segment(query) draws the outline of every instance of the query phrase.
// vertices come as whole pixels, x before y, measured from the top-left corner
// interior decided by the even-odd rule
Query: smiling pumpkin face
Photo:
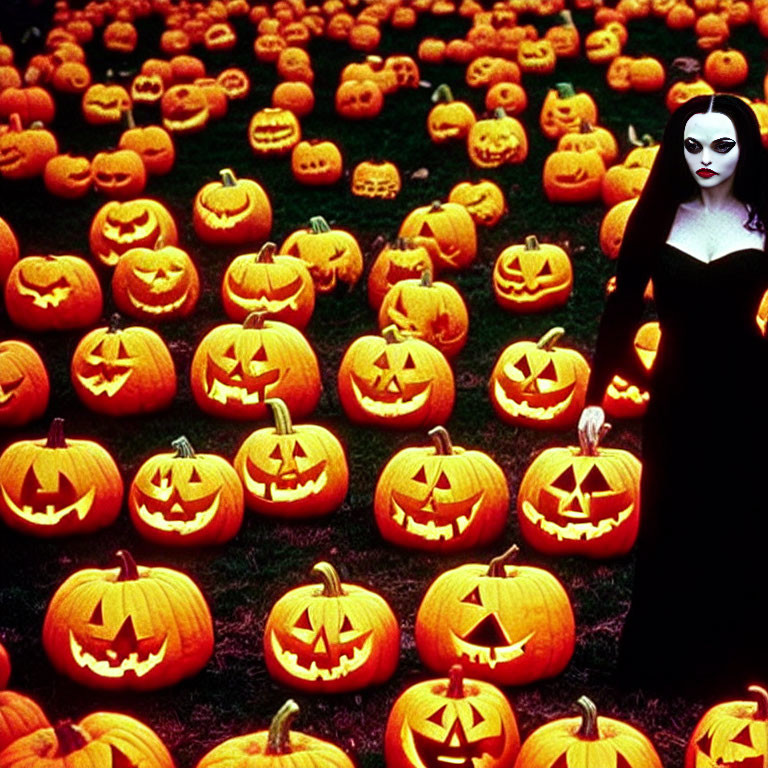
[[[280,682],[307,692],[328,693],[349,692],[385,681],[393,674],[399,654],[399,626],[388,604],[377,594],[357,585],[341,583],[335,570],[329,563],[318,563],[312,571],[324,582],[321,589],[315,584],[295,588],[281,597],[272,608],[267,619],[264,636],[264,652],[266,665],[271,676]]]
[[[92,125],[106,125],[120,122],[122,113],[130,108],[132,102],[129,94],[122,86],[97,83],[90,86],[83,95],[82,102],[82,110],[85,121]]]

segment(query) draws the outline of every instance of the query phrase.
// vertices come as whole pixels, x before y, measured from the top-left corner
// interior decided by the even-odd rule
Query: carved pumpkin
[[[429,586],[417,612],[414,631],[417,650],[425,666],[434,671],[445,672],[455,663],[461,663],[468,674],[502,685],[521,685],[560,674],[570,661],[575,645],[574,617],[569,598],[557,578],[548,571],[536,567],[504,564],[519,551],[514,545],[510,550],[491,560],[490,565],[466,564],[444,572]]]
[[[88,533],[113,523],[120,511],[123,492],[123,483],[115,461],[101,445],[89,440],[64,439],[63,419],[58,418],[53,420],[47,439],[19,441],[8,446],[0,456],[0,516],[7,525],[24,533],[41,537],[49,537]]]
[[[452,410],[455,396],[453,373],[444,355],[436,348],[422,340],[404,336],[393,326],[384,329],[382,336],[363,336],[355,339],[345,352],[338,373],[338,389],[341,403],[348,417],[358,423],[401,429],[416,429],[435,425],[447,421]]]
[[[77,725],[67,719],[54,727],[43,724],[39,730],[14,742],[0,757],[0,768],[19,768],[23,766],[44,765],[48,768],[77,768],[88,765],[97,765],[102,768],[174,768],[174,762],[168,750],[154,731],[136,719],[123,714],[107,712],[98,712],[85,716]]]
[[[752,685],[747,688],[751,700],[730,701],[719,703],[707,710],[697,724],[688,742],[685,754],[684,768],[747,768],[764,764],[768,758],[768,693],[762,686]]]
[[[128,54],[134,51],[138,42],[138,33],[133,23],[127,21],[115,20],[107,25],[104,29],[103,34],[103,43],[106,50]]]
[[[495,168],[505,164],[520,164],[526,159],[528,152],[528,141],[524,126],[515,118],[507,115],[503,108],[497,108],[492,118],[479,120],[471,127],[467,137],[467,147],[469,156],[474,165],[481,168]]]
[[[585,54],[589,62],[595,64],[607,64],[613,59],[621,54],[622,48],[622,44],[620,39],[616,32],[607,28],[595,29],[587,35],[585,39],[584,48]]]
[[[431,269],[425,269],[419,279],[406,279],[397,281],[384,296],[379,310],[378,321],[380,329],[393,324],[407,335],[422,339],[437,347],[449,359],[458,354],[465,345],[467,338],[469,317],[463,298],[456,288],[445,282],[432,282]]]
[[[276,70],[280,77],[285,80],[301,80],[311,85],[314,80],[314,75],[309,54],[301,47],[289,45],[280,52],[276,62]]]
[[[475,183],[466,181],[459,183],[452,188],[448,198],[449,202],[458,203],[466,208],[476,225],[490,227],[495,226],[506,212],[507,208],[503,192],[498,185],[491,181],[485,179]]]
[[[650,740],[638,730],[622,721],[597,715],[597,709],[589,698],[581,696],[576,703],[581,715],[550,721],[534,731],[525,739],[513,768],[550,768],[558,763],[566,768],[581,768],[592,764],[624,766],[631,768],[662,768],[662,763]]]
[[[436,269],[460,269],[471,264],[477,254],[477,241],[475,224],[471,216],[464,206],[456,203],[442,203],[438,199],[430,205],[417,207],[408,214],[401,224],[398,236],[412,238],[415,244],[424,246],[429,252]]]
[[[563,429],[574,426],[585,404],[586,386],[589,373],[589,365],[579,351],[555,345],[564,332],[563,328],[553,328],[537,342],[529,341],[514,342],[503,350],[491,373],[489,391],[492,405],[502,420],[515,425],[539,428]]]
[[[559,137],[557,151],[567,150],[581,152],[594,149],[599,153],[606,167],[615,161],[618,155],[618,148],[616,140],[612,133],[606,129],[598,126],[593,126],[587,121],[582,121],[579,128],[578,132],[568,132]]]
[[[683,81],[679,81],[670,86],[665,98],[665,103],[669,111],[673,112],[681,105],[691,98],[698,95],[713,95],[715,92],[714,88],[705,80],[701,78],[697,78],[689,82]]]
[[[211,614],[204,597],[191,578],[178,571],[162,567],[137,566],[129,554],[122,550],[117,553],[119,567],[104,569],[89,568],[75,572],[58,588],[47,608],[43,628],[43,647],[56,670],[85,686],[111,690],[151,690],[171,685],[202,670],[212,653],[214,640]]]
[[[154,175],[165,175],[172,169],[175,159],[175,149],[173,141],[168,132],[160,126],[150,125],[143,127],[136,127],[131,111],[127,113],[127,127],[119,139],[119,148],[132,150],[138,154],[142,160],[147,173]]]
[[[548,310],[564,304],[570,295],[573,282],[573,270],[569,256],[562,248],[553,244],[540,244],[535,235],[526,236],[525,243],[506,247],[496,259],[493,272],[493,289],[497,303],[508,311],[523,313]]]
[[[128,496],[128,507],[133,525],[143,537],[156,543],[177,546],[217,545],[228,541],[236,535],[242,523],[244,508],[243,487],[231,463],[219,455],[195,452],[186,437],[182,436],[171,443],[176,452],[155,454],[142,464],[131,483]]]
[[[558,58],[574,58],[579,56],[581,48],[580,34],[574,23],[570,10],[565,10],[560,13],[563,23],[559,25],[551,27],[545,32],[545,39],[550,41]]]
[[[271,98],[272,107],[290,111],[298,118],[304,117],[313,111],[315,101],[314,92],[309,85],[301,81],[288,81],[276,85]]]
[[[146,170],[141,156],[132,149],[119,149],[115,151],[103,151],[96,154],[91,163],[91,175],[95,189],[113,199],[126,200],[140,196],[146,185]]]
[[[77,199],[87,194],[92,185],[91,162],[84,156],[56,155],[48,160],[43,171],[43,180],[46,188],[51,194],[68,199]]]
[[[546,137],[551,139],[558,138],[566,133],[578,131],[583,120],[587,121],[594,125],[598,123],[598,117],[597,108],[592,97],[586,92],[576,92],[571,83],[564,82],[556,84],[556,89],[549,90],[544,100],[540,114],[540,126]]]
[[[399,170],[393,163],[385,161],[379,163],[371,161],[362,161],[356,165],[352,172],[351,189],[353,195],[369,198],[393,199],[399,194],[402,184]]]
[[[599,236],[600,248],[609,259],[617,259],[628,219],[637,203],[637,196],[615,204],[606,213],[600,225]]]
[[[207,182],[198,192],[193,203],[193,223],[196,234],[205,242],[228,245],[237,245],[260,240],[269,236],[272,225],[272,210],[269,198],[261,185],[253,179],[237,178],[231,169],[225,168],[220,171],[220,181]]]
[[[379,86],[372,80],[347,80],[340,83],[335,94],[335,110],[342,117],[355,120],[362,119],[369,119],[377,116],[382,110],[384,103],[384,96]]]
[[[158,201],[142,198],[122,202],[112,200],[100,208],[94,216],[90,229],[89,240],[91,253],[107,266],[115,266],[123,253],[132,248],[141,247],[153,247],[160,237],[166,245],[176,245],[178,238],[175,222],[166,208]]]
[[[210,117],[210,109],[209,102],[202,87],[191,83],[183,83],[170,86],[164,92],[160,101],[163,126],[172,133],[186,134],[198,132],[204,129]]]
[[[383,469],[377,482],[374,500],[374,516],[381,535],[386,540],[399,546],[429,551],[452,552],[486,544],[495,539],[502,531],[506,522],[509,503],[509,492],[504,473],[495,461],[484,452],[453,446],[448,433],[443,427],[438,426],[428,432],[434,445],[426,447],[408,447],[395,454]]]
[[[313,736],[289,729],[300,709],[294,700],[288,699],[272,720],[270,729],[228,739],[212,749],[197,763],[196,768],[291,768],[298,763],[306,763],[314,768],[354,768],[354,764],[342,750],[333,744]]]
[[[553,42],[545,38],[537,40],[522,40],[518,46],[517,57],[517,63],[523,73],[540,75],[553,73],[557,60]]]
[[[263,514],[287,518],[304,518],[325,515],[338,508],[345,498],[350,483],[346,457],[343,447],[333,433],[319,425],[311,424],[293,425],[287,405],[280,398],[268,398],[266,402],[272,410],[275,426],[255,430],[241,443],[234,460],[234,466],[243,484],[247,508]]]
[[[22,341],[16,340],[0,341],[0,427],[11,427],[20,426],[41,416],[47,408],[50,392],[50,384],[48,374],[42,359],[33,347]]]
[[[248,127],[248,139],[251,147],[257,156],[277,156],[289,153],[301,138],[301,129],[298,119],[290,110],[276,107],[266,107],[253,114]]]
[[[434,104],[427,116],[427,129],[432,142],[441,143],[452,140],[465,140],[470,129],[476,121],[476,117],[472,109],[466,102],[455,100],[449,86],[443,83],[435,91],[431,97]]]
[[[159,74],[145,74],[139,73],[134,78],[131,84],[130,96],[133,104],[155,104],[160,102],[165,91],[165,84],[162,78]]]
[[[112,277],[112,291],[116,306],[122,312],[136,318],[154,321],[186,316],[193,311],[199,297],[199,277],[194,264],[188,254],[176,246],[166,245],[159,238],[153,249],[140,247],[127,250],[119,260]]]
[[[485,107],[490,112],[495,112],[496,109],[501,108],[510,116],[515,116],[521,113],[526,109],[528,102],[527,94],[524,88],[517,83],[503,81],[494,84],[486,91],[485,100]]]
[[[26,735],[50,726],[47,718],[40,707],[30,698],[16,692],[0,689],[0,754],[10,744]]]
[[[313,186],[334,184],[341,178],[343,171],[343,162],[341,152],[336,144],[328,140],[305,140],[300,142],[292,149],[291,162],[291,168],[293,175],[297,182]]]
[[[31,86],[27,87],[12,87],[6,88],[0,92],[0,118],[8,119],[14,113],[18,114],[22,124],[27,127],[36,121],[47,125],[53,121],[55,114],[55,104],[52,96],[47,90],[38,86]]]
[[[79,256],[60,255],[25,256],[16,263],[10,273],[5,288],[5,306],[10,319],[18,326],[35,331],[64,330],[89,326],[96,322],[102,313],[102,293],[99,281],[91,265]]]
[[[484,55],[473,58],[469,63],[465,72],[465,82],[472,88],[487,88],[499,82],[508,82],[519,83],[521,79],[520,68],[517,63],[499,56]]]
[[[92,125],[104,125],[120,123],[122,112],[131,108],[131,99],[129,94],[122,86],[113,84],[95,83],[84,92],[82,99],[82,112],[86,122]]]
[[[542,173],[543,186],[547,199],[552,203],[570,203],[591,202],[600,199],[602,190],[602,181],[606,173],[603,159],[595,148],[583,151],[557,150],[548,155],[545,161]]]
[[[307,264],[317,292],[326,293],[335,289],[339,280],[351,287],[358,281],[363,272],[363,255],[356,239],[351,233],[341,229],[331,228],[323,216],[315,216],[310,219],[309,228],[295,231],[288,236],[281,246],[279,252],[299,258]]]
[[[248,75],[240,68],[231,67],[224,70],[217,75],[216,81],[224,90],[228,98],[237,100],[246,98],[250,91],[251,84]]]
[[[368,299],[370,306],[377,312],[384,297],[390,288],[400,280],[420,278],[426,269],[433,270],[432,260],[426,248],[422,246],[416,246],[410,238],[397,238],[394,244],[388,244],[384,246],[377,256],[370,270],[368,280]]]
[[[385,62],[380,56],[368,55],[362,63],[353,62],[345,66],[340,73],[340,82],[350,80],[357,81],[370,80],[376,83],[384,95],[397,91],[398,85],[397,76],[391,68],[385,68]]]
[[[114,315],[109,327],[97,328],[87,334],[78,344],[73,355],[70,370],[71,381],[80,400],[92,410],[114,416],[126,415],[161,410],[169,405],[176,393],[176,376],[171,355],[162,337],[150,329],[138,326],[120,329],[118,315]]]
[[[519,751],[520,741],[516,719],[511,706],[502,691],[490,683],[480,680],[464,678],[462,665],[458,664],[450,668],[448,678],[428,680],[412,685],[399,696],[389,713],[384,736],[385,761],[388,768],[438,768],[447,764],[463,766],[467,768],[504,768],[509,767]]]
[[[296,417],[307,416],[316,406],[320,397],[321,385],[317,358],[309,343],[300,331],[285,323],[265,318],[264,313],[253,312],[240,324],[226,324],[217,326],[202,339],[194,354],[190,373],[192,393],[199,407],[207,413],[225,418],[251,420],[265,417],[267,413],[266,398],[281,397]]]
[[[641,193],[650,172],[650,168],[660,145],[639,146],[629,152],[623,163],[617,164],[608,168],[602,182],[602,198],[605,205],[611,207],[623,201],[638,197]]]
[[[56,139],[52,133],[42,128],[23,128],[18,114],[10,115],[8,129],[0,132],[0,176],[11,180],[31,178],[42,174],[48,161],[59,153]]]
[[[282,596],[273,606],[267,618],[264,634],[264,657],[269,674],[280,683],[311,693],[338,693],[354,691],[386,681],[392,676],[397,665],[400,643],[399,625],[387,602],[376,593],[354,584],[341,583],[336,570],[328,562],[319,562],[311,572],[323,582],[321,591],[315,583],[295,588]]]

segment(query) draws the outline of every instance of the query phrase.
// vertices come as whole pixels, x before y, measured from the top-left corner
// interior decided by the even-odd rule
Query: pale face
[[[715,111],[691,115],[686,123],[683,135],[683,147],[685,160],[694,178],[701,188],[713,188],[728,180],[732,183],[739,157],[739,147],[736,130],[733,121],[725,114]]]

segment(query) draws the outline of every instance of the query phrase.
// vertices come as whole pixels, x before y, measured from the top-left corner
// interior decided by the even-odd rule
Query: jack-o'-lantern
[[[606,213],[600,225],[599,236],[600,248],[609,259],[617,259],[628,220],[639,198],[634,197],[615,204]]]
[[[477,254],[477,244],[476,227],[471,215],[463,205],[451,202],[443,203],[437,200],[430,205],[420,206],[412,210],[403,221],[398,232],[398,236],[412,238],[415,244],[423,246],[428,250],[436,269],[461,269],[473,262]]]
[[[511,245],[502,250],[495,263],[493,273],[493,289],[497,304],[510,311],[520,313],[544,311],[564,304],[570,295],[573,282],[573,270],[569,256],[562,248],[553,244],[540,244],[535,235],[529,235],[523,244]]]
[[[450,668],[448,678],[428,680],[412,685],[399,696],[389,713],[384,736],[385,761],[388,768],[438,768],[447,764],[470,768],[507,768],[519,753],[520,741],[517,724],[513,710],[504,694],[492,684],[481,680],[464,678],[463,667],[458,663]]]
[[[612,59],[606,71],[606,80],[611,89],[621,93],[627,92],[633,89],[630,78],[630,68],[633,61],[633,57],[625,55],[618,55]]]
[[[461,663],[468,674],[503,685],[521,685],[560,674],[570,661],[575,645],[574,617],[570,601],[563,587],[553,574],[538,567],[504,564],[518,553],[518,547],[514,547],[492,560],[489,565],[470,563],[444,572],[429,586],[417,612],[414,631],[417,650],[425,666],[437,672],[446,672],[454,663]]]
[[[469,156],[474,165],[481,168],[496,168],[506,164],[520,164],[526,159],[528,152],[528,144],[527,135],[523,126],[517,119],[508,115],[502,108],[497,108],[492,118],[478,120],[470,129],[467,138],[467,147]]]
[[[91,253],[107,266],[115,266],[123,252],[136,247],[152,247],[161,236],[166,245],[176,245],[178,238],[175,222],[166,208],[155,200],[139,198],[123,202],[111,201],[100,208],[95,215],[91,225],[89,239]]]
[[[23,125],[29,126],[34,122],[45,124],[51,123],[55,115],[55,103],[50,93],[45,89],[38,86],[30,86],[17,88],[13,87],[5,88],[0,94],[0,117],[7,119],[14,113],[18,114]]]
[[[133,23],[127,21],[115,20],[107,25],[104,29],[102,38],[104,47],[107,50],[128,54],[134,51],[138,42],[138,33]]]
[[[41,416],[47,408],[50,392],[50,382],[44,363],[35,349],[26,343],[18,340],[0,341],[0,427],[11,427],[20,426]]]
[[[588,697],[582,696],[575,702],[580,714],[575,717],[562,718],[545,723],[528,736],[523,744],[513,768],[549,768],[556,765],[569,766],[607,765],[631,768],[663,768],[662,763],[651,741],[641,732],[632,726],[619,720],[598,715],[596,706]]]
[[[120,149],[130,149],[137,153],[141,158],[147,173],[154,175],[166,175],[172,168],[175,161],[175,149],[173,141],[168,132],[160,126],[150,125],[143,127],[137,127],[130,111],[126,113],[127,127],[120,137],[118,145]]]
[[[540,75],[553,73],[557,59],[553,44],[550,40],[545,38],[537,40],[524,40],[519,43],[517,54],[517,63],[523,73]]]
[[[568,132],[577,132],[580,128],[581,122],[585,120],[594,125],[598,122],[597,108],[592,97],[586,92],[576,92],[571,83],[564,82],[556,84],[556,89],[549,90],[543,102],[540,117],[540,127],[547,138],[553,139],[559,137]]]
[[[434,272],[432,260],[427,249],[422,246],[416,246],[410,238],[404,238],[400,237],[392,244],[385,245],[377,256],[371,268],[368,279],[368,301],[373,309],[378,310],[385,295],[394,284],[401,280],[418,278],[428,269]]]
[[[272,226],[272,208],[268,197],[262,186],[254,180],[245,178],[238,179],[232,170],[227,168],[220,171],[220,180],[207,183],[198,191],[193,204],[193,223],[196,234],[203,242],[230,245],[238,245],[260,240],[268,237]]]
[[[140,72],[146,75],[156,75],[161,78],[164,88],[174,84],[174,79],[173,70],[169,61],[165,59],[151,58],[147,58],[142,62]]]
[[[405,334],[425,340],[439,349],[450,359],[459,353],[466,343],[469,319],[466,304],[457,289],[447,283],[432,281],[431,270],[426,268],[419,279],[406,279],[397,281],[384,296],[379,310],[378,321],[380,329],[393,324]]]
[[[277,34],[267,33],[261,33],[255,38],[253,47],[257,60],[264,62],[274,62],[278,59],[280,52],[286,48],[288,44],[283,37]]]
[[[312,68],[310,55],[302,48],[295,46],[287,46],[280,53],[276,62],[276,69],[278,74],[282,79],[294,81],[299,80],[307,83],[311,85],[314,81],[314,72]]]
[[[351,191],[353,195],[369,198],[393,199],[399,194],[402,184],[399,170],[395,164],[387,161],[378,162],[370,161],[362,161],[356,165],[352,172]]]
[[[671,113],[688,100],[698,95],[713,95],[716,91],[705,79],[697,78],[689,82],[683,81],[679,81],[670,86],[665,98],[665,104]]]
[[[204,91],[200,86],[189,83],[171,85],[164,92],[161,98],[162,125],[170,132],[184,134],[197,132],[204,129],[210,117],[210,109],[209,102]]]
[[[333,40],[347,40],[350,32],[354,23],[354,17],[348,13],[341,11],[332,14],[327,23],[326,32],[327,37]]]
[[[584,44],[584,50],[588,61],[594,64],[606,64],[622,53],[622,44],[620,39],[616,33],[610,29],[604,28],[594,30],[587,35]]]
[[[650,393],[646,390],[631,382],[619,374],[615,374],[607,386],[601,404],[604,410],[605,414],[613,418],[638,418],[643,416],[650,400]]]
[[[122,504],[123,484],[117,465],[107,450],[92,440],[64,439],[63,419],[57,417],[52,423],[47,437],[39,440],[22,440],[8,446],[0,456],[0,516],[7,525],[24,533],[41,537],[67,536],[73,534],[88,533],[111,524],[117,518]]]
[[[341,178],[343,170],[343,162],[341,153],[337,145],[329,140],[302,140],[293,148],[291,158],[291,168],[294,178],[300,183],[312,186],[334,184]]]
[[[486,544],[494,540],[502,531],[507,519],[509,500],[508,486],[502,470],[490,456],[483,452],[454,446],[447,431],[439,425],[428,432],[434,445],[426,447],[408,447],[395,454],[383,469],[377,482],[374,500],[374,516],[382,537],[395,545],[429,551],[451,552]]]
[[[418,65],[411,56],[400,54],[388,56],[384,62],[384,69],[393,73],[398,88],[418,88],[421,78]]]
[[[427,129],[432,142],[439,143],[452,140],[465,140],[470,129],[476,121],[476,117],[472,109],[466,102],[454,100],[450,87],[445,84],[441,84],[432,95],[433,106],[427,116]]]
[[[214,639],[211,612],[200,590],[187,575],[169,568],[138,566],[126,551],[117,552],[119,567],[106,569],[88,568],[76,572],[62,583],[48,604],[43,627],[43,646],[54,667],[61,673],[86,686],[110,690],[151,690],[171,685],[200,671],[212,655]]]
[[[6,130],[0,131],[0,176],[11,180],[30,178],[41,175],[48,161],[58,154],[58,146],[55,136],[50,132],[42,128],[24,128],[17,114],[13,113],[9,119],[9,124]]]
[[[490,112],[495,112],[496,109],[501,108],[510,116],[515,116],[520,114],[526,109],[528,102],[527,94],[524,88],[517,83],[507,82],[494,83],[486,92],[485,99],[485,107]]]
[[[340,83],[335,94],[335,109],[338,114],[347,119],[369,119],[377,116],[382,110],[384,103],[384,96],[378,84],[372,80],[347,80]]]
[[[479,55],[491,55],[497,53],[499,49],[498,43],[499,39],[499,33],[497,28],[493,26],[490,19],[478,19],[476,15],[473,20],[473,25],[467,32],[466,37],[467,41],[473,43]]]
[[[303,518],[320,516],[330,513],[341,505],[348,491],[349,475],[344,449],[334,434],[322,426],[314,424],[293,425],[287,405],[280,398],[268,398],[266,402],[272,410],[276,426],[255,430],[241,443],[234,460],[234,466],[244,486],[246,507],[260,513],[283,518]]]
[[[136,318],[154,321],[184,317],[193,311],[199,297],[199,275],[188,253],[175,246],[165,245],[160,238],[152,248],[139,247],[128,250],[120,258],[112,276],[112,291],[116,306],[122,312]]]
[[[92,125],[104,125],[120,123],[122,112],[131,108],[131,99],[127,90],[119,85],[113,84],[95,83],[84,92],[82,100],[82,112],[86,122]]]
[[[206,76],[194,79],[193,85],[201,89],[208,103],[210,119],[219,119],[225,116],[228,110],[229,102],[225,91],[223,87],[219,85],[215,78]]]
[[[728,701],[716,704],[706,711],[697,724],[688,742],[684,760],[684,768],[748,768],[764,764],[768,758],[768,692],[762,686],[752,685],[747,688],[751,700]]]
[[[72,61],[63,63],[54,70],[51,82],[53,88],[63,93],[83,93],[91,84],[92,79],[90,71],[87,66],[79,62]]]
[[[244,510],[243,489],[238,476],[231,464],[220,455],[195,452],[186,437],[182,436],[171,443],[176,452],[155,454],[142,464],[131,483],[128,495],[128,507],[132,522],[141,536],[157,543],[178,546],[214,545],[223,543],[234,537],[241,526]]]
[[[514,62],[499,56],[484,55],[473,58],[468,65],[465,74],[465,82],[472,88],[487,88],[494,84],[501,82],[510,82],[519,83],[521,78],[520,73],[520,67]]]
[[[477,226],[491,227],[496,225],[507,210],[506,202],[502,191],[497,184],[488,180],[482,180],[475,183],[466,181],[459,183],[451,189],[448,198],[449,202],[458,203],[465,207]]]
[[[131,84],[130,96],[133,104],[155,104],[160,102],[165,91],[165,85],[162,77],[158,74],[145,74],[139,73],[134,78]]]
[[[594,148],[600,155],[606,167],[615,161],[618,155],[618,146],[615,138],[612,133],[603,127],[593,126],[588,121],[582,121],[579,128],[578,132],[569,132],[560,136],[557,147],[558,151],[566,150],[570,151],[583,152]]]
[[[606,173],[604,161],[596,148],[582,151],[566,150],[556,150],[546,157],[542,173],[543,186],[547,199],[552,203],[570,203],[591,202],[600,199],[602,190],[602,181]]]
[[[422,340],[402,335],[393,325],[384,329],[381,336],[360,336],[345,351],[338,373],[338,390],[341,403],[348,417],[358,423],[400,429],[414,429],[433,426],[447,421],[453,408],[455,393],[453,373],[445,357],[437,348]]]
[[[302,229],[295,231],[288,236],[281,246],[279,252],[299,258],[307,264],[317,292],[326,293],[334,290],[340,281],[351,287],[359,280],[363,270],[363,258],[361,249],[355,237],[350,233],[342,229],[332,228],[322,216],[314,216],[310,220],[308,229]]]
[[[248,129],[248,139],[251,147],[255,154],[262,156],[283,155],[291,151],[301,138],[301,127],[295,115],[289,110],[276,107],[266,107],[254,113],[250,121]]]
[[[235,258],[226,269],[222,284],[222,300],[225,311],[232,320],[241,321],[252,312],[264,312],[274,319],[287,323],[299,329],[303,329],[311,317],[315,304],[315,292],[314,283],[306,265],[301,259],[286,255],[275,255],[276,245],[268,241],[255,253],[246,253]]]
[[[262,419],[267,413],[266,398],[279,397],[284,400],[294,415],[301,417],[308,415],[318,405],[321,389],[320,375],[317,358],[309,343],[300,331],[285,323],[265,318],[265,314],[255,312],[248,315],[242,324],[226,324],[217,326],[202,339],[195,352],[192,362],[190,375],[192,392],[198,406],[207,413],[229,419]]]
[[[378,27],[373,23],[364,23],[359,16],[355,24],[351,28],[347,37],[347,42],[352,49],[366,52],[375,50],[378,46],[381,38],[381,32]],[[365,12],[363,11],[360,16]]]
[[[30,698],[14,691],[8,690],[3,686],[0,690],[0,754],[9,745],[25,736],[50,726],[47,718],[42,710],[36,702]]]
[[[119,316],[113,315],[110,326],[95,329],[87,334],[78,344],[73,354],[70,371],[71,381],[80,400],[91,410],[115,416],[126,415],[159,410],[168,406],[176,393],[176,377],[173,361],[164,340],[152,330],[138,326],[120,329]]]
[[[301,81],[286,81],[276,85],[272,95],[271,103],[274,108],[278,108],[292,112],[298,119],[312,112],[315,102],[314,92],[309,85]]]
[[[76,199],[86,195],[92,185],[91,164],[87,157],[67,155],[57,155],[48,160],[43,171],[43,179],[46,189],[54,195],[69,199]]]
[[[200,58],[190,55],[181,54],[173,57],[170,61],[173,84],[188,84],[193,83],[196,79],[206,77],[206,71],[205,64]]]
[[[492,405],[501,419],[512,424],[527,427],[561,429],[573,426],[584,407],[589,366],[584,357],[574,349],[555,346],[565,331],[561,328],[553,328],[537,342],[529,341],[514,342],[504,349],[496,363],[490,377],[489,392]]]
[[[248,76],[245,71],[239,68],[231,67],[220,72],[216,79],[217,83],[223,88],[227,96],[230,100],[244,99],[249,95],[251,83]]]
[[[545,39],[550,41],[558,58],[574,58],[579,56],[581,49],[580,35],[578,29],[575,25],[570,10],[563,10],[560,15],[563,21],[562,24],[549,28],[545,33]]]
[[[206,49],[210,51],[226,51],[234,48],[237,42],[237,35],[232,25],[226,22],[217,22],[210,25],[206,30],[204,36],[204,44]]]
[[[338,693],[354,691],[388,680],[394,672],[398,660],[400,641],[399,625],[387,602],[376,593],[354,584],[342,583],[335,569],[329,563],[321,562],[314,566],[311,573],[322,580],[322,590],[313,584],[295,588],[283,595],[272,607],[267,618],[264,633],[264,657],[269,674],[281,683],[311,693]]]
[[[548,448],[537,455],[526,470],[521,481],[517,499],[517,511],[521,534],[530,545],[539,551],[552,555],[579,555],[598,558],[608,558],[626,554],[633,547],[638,531],[640,508],[639,488],[641,467],[639,460],[627,450],[602,448],[599,443],[609,428],[610,424],[601,424],[594,441],[579,433],[580,445]]]
[[[18,326],[35,331],[65,330],[90,326],[98,320],[102,311],[102,293],[99,281],[91,265],[80,257],[69,255],[32,255],[25,257],[16,263],[10,273],[5,288],[5,306],[9,317]]]
[[[143,191],[146,185],[146,170],[141,156],[132,149],[120,149],[113,151],[103,151],[96,154],[91,163],[91,175],[95,189],[113,199],[124,200],[138,197]]]
[[[658,150],[659,144],[647,147],[637,147],[628,154],[623,163],[616,164],[607,169],[602,181],[601,197],[605,205],[611,207],[623,201],[639,197],[648,178],[653,157]]]

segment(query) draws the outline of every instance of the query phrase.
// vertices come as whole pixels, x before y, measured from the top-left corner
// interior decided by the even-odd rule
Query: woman
[[[764,473],[768,440],[768,344],[756,324],[757,309],[768,284],[768,255],[764,252],[768,214],[764,157],[757,121],[749,105],[731,95],[694,97],[672,114],[648,180],[626,229],[618,261],[616,291],[608,297],[600,326],[585,410],[578,425],[588,436],[599,430],[603,413],[599,405],[608,382],[617,370],[632,376],[631,340],[643,310],[643,290],[651,277],[662,335],[649,387],[651,398],[643,425],[642,512],[632,601],[619,646],[619,682],[627,687],[743,693],[746,683],[768,680],[768,636],[763,630],[768,580],[768,506]]]

